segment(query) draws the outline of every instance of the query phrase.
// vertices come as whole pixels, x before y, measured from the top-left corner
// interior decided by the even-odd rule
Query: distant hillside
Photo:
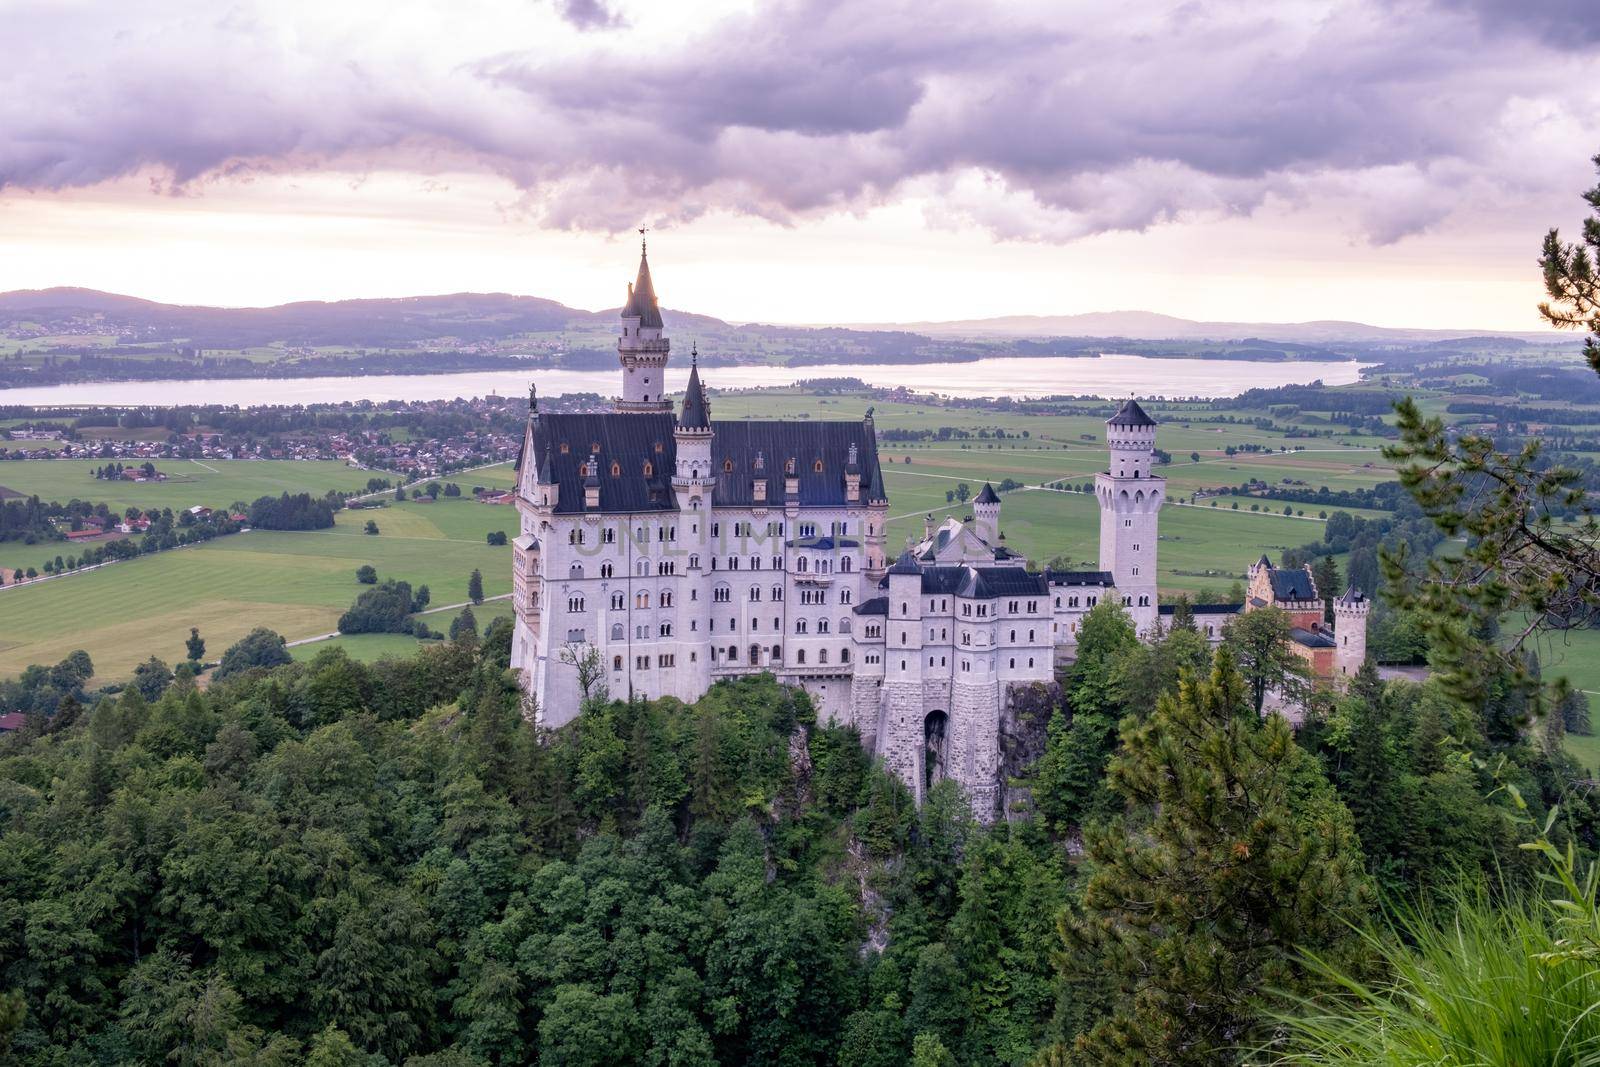
[[[1048,316],[1025,315],[953,321],[868,324],[851,324],[852,329],[910,331],[933,337],[1000,338],[1023,337],[1119,337],[1141,340],[1205,340],[1224,341],[1267,337],[1275,341],[1310,344],[1355,343],[1419,343],[1471,337],[1555,342],[1561,339],[1551,332],[1512,332],[1394,328],[1340,320],[1323,320],[1295,323],[1255,323],[1191,320],[1152,312],[1135,310]]]
[[[281,342],[295,346],[403,347],[440,338],[457,338],[468,344],[527,333],[593,326],[615,320],[616,312],[588,312],[538,297],[470,293],[387,299],[363,299],[329,302],[307,301],[262,308],[221,308],[165,304],[86,289],[58,288],[0,293],[0,328],[33,321],[47,328],[53,325],[80,325],[84,317],[98,317],[127,343],[180,342],[201,349],[239,349]],[[725,325],[718,320],[681,313],[673,318],[685,324]]]

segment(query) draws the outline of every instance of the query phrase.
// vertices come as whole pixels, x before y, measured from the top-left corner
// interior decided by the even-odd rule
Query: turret
[[[665,389],[665,373],[670,347],[669,341],[663,334],[663,322],[649,269],[646,246],[641,240],[641,257],[636,281],[628,287],[627,298],[620,314],[621,333],[618,339],[618,354],[623,373],[623,391],[615,407],[620,412],[666,413],[672,411]]]
[[[1107,422],[1108,469],[1095,477],[1097,500],[1101,510],[1099,569],[1111,572],[1118,594],[1141,634],[1151,633],[1158,617],[1157,570],[1158,512],[1165,495],[1165,479],[1152,473],[1157,423],[1130,397]]]
[[[977,535],[991,546],[999,546],[999,524],[1001,505],[1001,498],[987,481],[974,501],[974,514]]]
[[[1366,632],[1370,601],[1360,590],[1352,586],[1332,602],[1335,619],[1335,675],[1342,678],[1354,677],[1366,658]]]
[[[691,371],[682,406],[674,425],[675,463],[672,484],[679,511],[677,552],[684,570],[676,588],[681,603],[693,606],[709,602],[711,595],[709,564],[716,547],[710,536],[712,502],[717,479],[712,459],[713,432],[709,404],[698,371],[697,346],[691,351]],[[674,670],[676,693],[691,700],[711,686],[711,645],[709,628],[683,624],[679,626],[677,663]]]

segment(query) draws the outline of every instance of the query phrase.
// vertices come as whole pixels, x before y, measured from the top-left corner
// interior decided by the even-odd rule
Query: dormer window
[[[591,454],[597,454],[600,450],[600,444],[597,442],[591,442]]]
[[[560,443],[559,448],[560,454],[564,455],[569,454],[570,450],[569,444],[564,441]]]
[[[621,467],[619,462],[612,461],[610,472],[613,477],[618,477],[621,473]]]
[[[661,454],[664,450],[663,442],[659,441],[654,442],[653,451],[657,454]]]
[[[645,461],[643,468],[643,475],[647,478],[652,477],[654,473],[654,465],[649,461]]]
[[[823,461],[819,458],[814,461],[814,467],[813,465],[814,472],[820,473],[824,470]]]
[[[725,473],[730,473],[733,471],[734,467],[733,463],[731,459],[725,459],[723,469]]]

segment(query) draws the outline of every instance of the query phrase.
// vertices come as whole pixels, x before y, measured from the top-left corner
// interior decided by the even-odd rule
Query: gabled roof
[[[1352,585],[1336,599],[1336,603],[1341,606],[1349,607],[1359,605],[1367,599],[1362,591]]]
[[[1289,633],[1290,639],[1304,647],[1311,648],[1329,648],[1336,647],[1336,642],[1332,636],[1322,631],[1312,631],[1297,627],[1291,629]]]
[[[1111,571],[1062,571],[1048,570],[1045,575],[1048,582],[1053,585],[1098,585],[1109,586],[1114,585],[1114,577]]]
[[[660,329],[664,325],[660,312],[649,269],[647,256],[642,248],[637,279],[629,289],[629,298],[621,312],[621,318],[637,317],[640,321],[640,327]]]
[[[1300,568],[1293,569],[1272,569],[1271,574],[1272,585],[1275,598],[1280,601],[1308,601],[1318,599],[1310,572]]]
[[[1107,422],[1107,425],[1129,427],[1153,427],[1159,424],[1148,415],[1136,401],[1131,396]]]
[[[557,513],[582,513],[587,463],[595,444],[601,512],[663,511],[677,507],[670,479],[676,463],[675,416],[670,413],[608,413],[542,413],[531,429],[542,482],[559,484]],[[759,480],[767,482],[767,506],[784,502],[785,465],[793,458],[801,507],[841,507],[847,504],[845,472],[851,445],[856,445],[864,477],[881,485],[877,455],[868,424],[853,421],[829,422],[762,420],[712,422],[712,468],[717,480],[711,505],[718,507],[755,506],[754,483]],[[610,473],[613,461],[619,466],[618,474]]]
[[[886,596],[878,596],[869,599],[854,608],[854,614],[861,615],[888,615],[888,601]]]
[[[986,482],[973,503],[980,504],[996,504],[1001,501],[990,483]]]
[[[910,551],[903,552],[893,565],[886,572],[891,575],[918,575],[923,572],[917,564]]]
[[[1230,614],[1240,614],[1244,608],[1244,604],[1191,604],[1188,609],[1192,615],[1200,616]],[[1175,614],[1176,604],[1161,604],[1158,609],[1160,615],[1167,616]]]

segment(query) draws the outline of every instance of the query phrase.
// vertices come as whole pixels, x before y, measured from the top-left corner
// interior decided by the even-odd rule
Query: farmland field
[[[24,495],[38,495],[41,499],[65,502],[74,498],[105,503],[119,513],[128,507],[184,509],[196,505],[226,507],[236,501],[248,503],[264,495],[278,495],[284,492],[309,492],[318,496],[330,489],[353,491],[364,488],[369,477],[393,477],[385,473],[356,469],[337,461],[249,460],[157,461],[157,470],[168,475],[166,482],[139,482],[95,480],[93,470],[107,461],[89,460],[16,461],[0,464],[0,485]]]
[[[488,530],[516,530],[512,508],[444,498],[433,505],[408,502],[373,510],[339,512],[334,529],[310,532],[252,531],[67,576],[0,590],[0,673],[14,674],[30,663],[54,663],[77,647],[90,652],[102,682],[123,678],[151,653],[169,661],[179,660],[190,626],[199,626],[213,657],[255,626],[266,626],[294,639],[329,632],[360,589],[353,572],[363,563],[372,563],[381,575],[429,585],[434,605],[465,601],[468,573],[480,568],[487,596],[510,591],[510,549],[485,544]],[[360,532],[369,517],[378,522],[382,533],[374,538]],[[443,630],[451,615],[430,615],[430,625]]]

